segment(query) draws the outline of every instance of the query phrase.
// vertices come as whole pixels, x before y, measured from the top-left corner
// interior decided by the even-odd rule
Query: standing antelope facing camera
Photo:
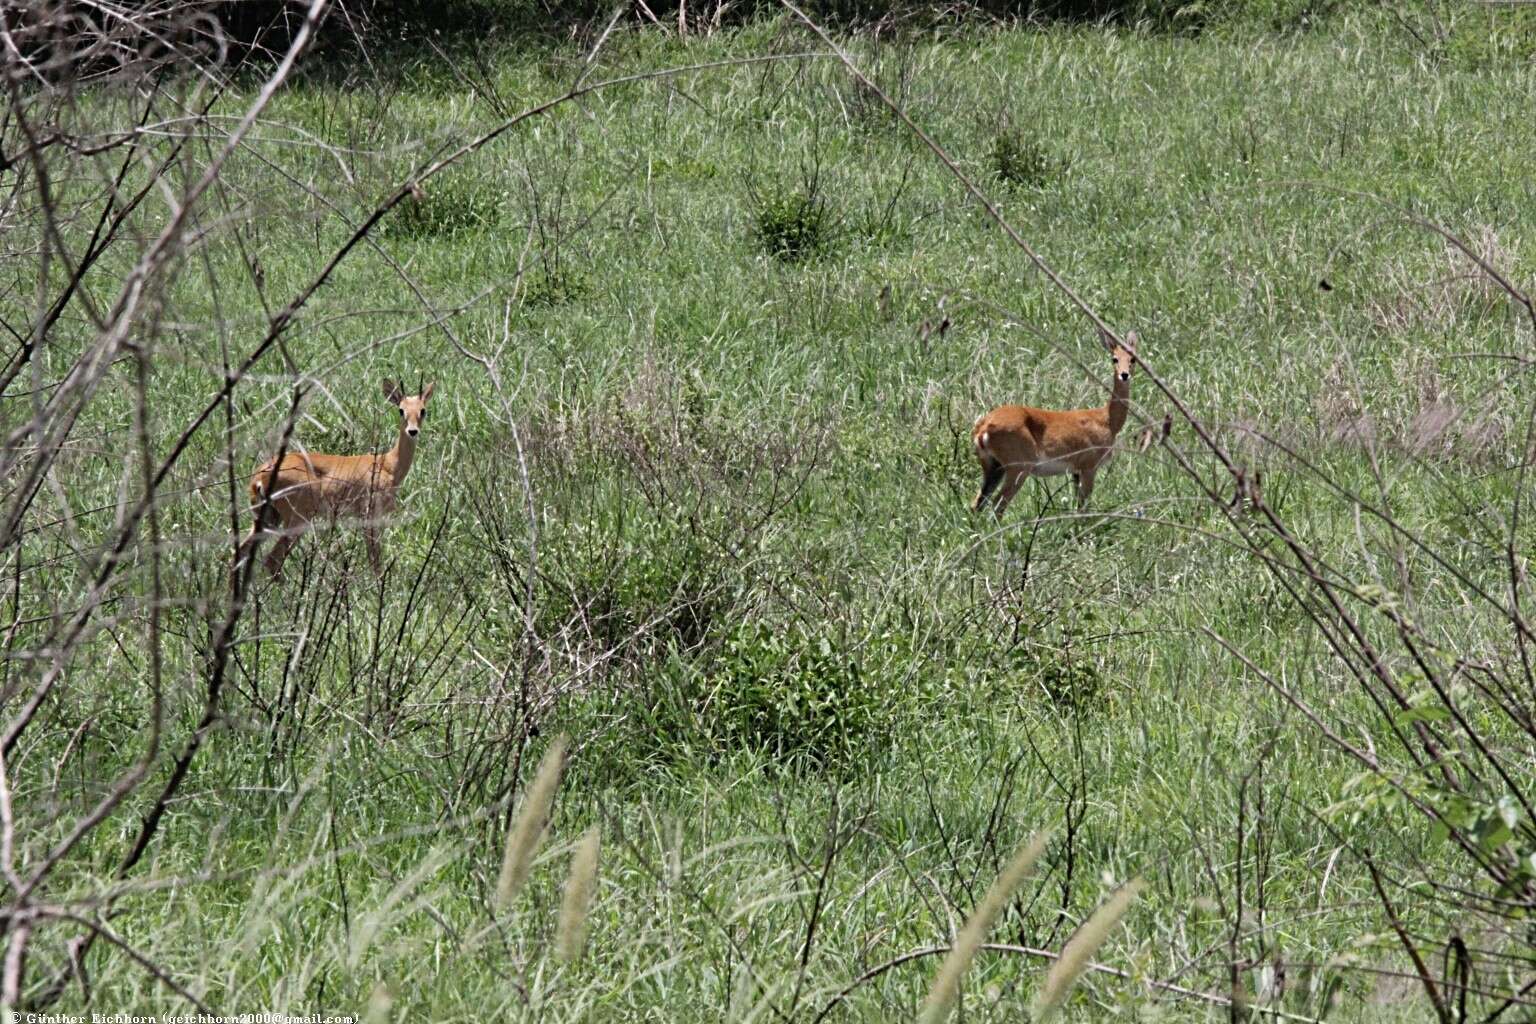
[[[385,379],[382,385],[387,400],[398,408],[400,427],[396,445],[385,453],[348,456],[293,451],[260,466],[250,480],[249,490],[255,522],[240,547],[239,561],[253,556],[255,548],[265,534],[277,538],[264,563],[271,577],[278,577],[289,551],[317,519],[354,518],[360,520],[374,574],[383,572],[378,533],[381,519],[393,510],[398,489],[413,464],[418,436],[435,386],[428,383],[417,395],[406,396],[396,381]]]
[[[1017,405],[1002,405],[977,418],[972,431],[976,454],[983,471],[983,480],[972,511],[979,511],[1001,482],[1002,488],[995,501],[994,512],[1000,518],[1026,477],[1055,475],[1070,472],[1076,482],[1079,509],[1084,508],[1093,489],[1096,472],[1109,457],[1115,439],[1127,419],[1132,369],[1135,362],[1136,332],[1128,332],[1124,343],[1109,346],[1115,373],[1108,404],[1100,407],[1071,410],[1049,410]]]

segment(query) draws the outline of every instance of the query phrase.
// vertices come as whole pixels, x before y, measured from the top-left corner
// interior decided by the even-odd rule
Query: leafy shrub
[[[1102,692],[1103,680],[1096,663],[1079,650],[1068,647],[1032,647],[1017,647],[1013,663],[1029,685],[1037,688],[1054,704],[1066,710],[1080,710],[1093,703]]]
[[[554,589],[544,606],[545,630],[558,633],[576,630],[599,650],[622,650],[632,657],[669,646],[688,649],[700,644],[726,597],[718,590],[709,555],[698,538],[676,524],[655,519],[631,509],[629,521],[577,521],[546,537],[546,574]]]
[[[523,304],[529,307],[555,307],[583,298],[591,291],[591,280],[589,275],[564,263],[552,263],[529,271],[525,277],[523,287]]]
[[[1081,641],[1083,634],[1093,632],[1099,616],[1091,605],[1079,608],[1066,608],[1057,612],[1064,620],[1055,639],[1037,638],[1016,644],[1008,652],[1008,663],[1018,682],[1029,691],[1039,693],[1057,707],[1071,711],[1081,711],[1097,702],[1104,693],[1104,680],[1099,663]]]
[[[830,767],[847,762],[869,742],[886,706],[860,656],[835,636],[798,626],[779,631],[759,622],[742,622],[726,635],[719,649],[701,665],[687,665],[674,658],[666,683],[650,704],[647,728],[664,750],[676,754],[699,749],[718,754],[744,749],[790,764]]]
[[[1005,126],[994,136],[991,157],[992,170],[997,179],[1011,186],[1034,189],[1043,187],[1062,174],[1065,169],[1064,163],[1054,158],[1042,143],[1031,134],[1021,129]]]
[[[469,178],[440,176],[427,183],[419,194],[405,198],[384,220],[382,231],[386,237],[409,240],[460,237],[489,229],[499,224],[505,215],[508,198],[506,191],[496,183]]]
[[[800,188],[778,187],[752,195],[755,235],[766,254],[786,262],[796,262],[824,255],[831,247],[835,230],[834,220],[826,200],[813,180]]]

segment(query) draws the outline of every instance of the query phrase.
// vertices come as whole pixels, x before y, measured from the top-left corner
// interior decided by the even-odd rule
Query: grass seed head
[[[1043,1022],[1050,1019],[1061,1006],[1067,994],[1084,971],[1135,898],[1142,885],[1139,879],[1126,884],[1101,905],[1071,938],[1048,973],[1031,1015],[1032,1020]]]
[[[557,948],[560,958],[567,963],[573,963],[581,957],[585,945],[588,914],[596,886],[600,849],[600,829],[594,825],[587,831],[579,842],[573,855],[563,895],[557,934]]]
[[[551,742],[525,795],[521,809],[508,832],[504,856],[495,894],[497,908],[505,909],[526,881],[545,829],[563,768],[568,739],[562,734]]]
[[[924,1006],[922,1017],[923,1024],[938,1024],[946,1019],[953,1005],[963,977],[1001,912],[1043,853],[1049,838],[1049,832],[1040,832],[1023,845],[997,877],[958,935],[934,982]]]

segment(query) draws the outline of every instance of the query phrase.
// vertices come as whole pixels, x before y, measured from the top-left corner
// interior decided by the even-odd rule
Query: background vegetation
[[[961,925],[1021,843],[1050,835],[1029,877],[1006,890],[958,1000],[969,1019],[1028,1020],[1053,960],[1092,911],[1141,878],[1137,901],[1087,930],[1092,967],[1061,1005],[1067,1019],[1523,1020],[1532,1014],[1533,825],[1527,558],[1536,205],[1527,168],[1536,25],[1519,10],[1276,5],[1061,9],[1087,21],[1005,23],[1036,8],[914,16],[821,6],[862,80],[794,15],[760,7],[563,12],[485,8],[477,29],[439,34],[415,14],[373,9],[362,35],[299,10],[243,62],[184,7],[153,8],[129,29],[58,15],[31,24],[7,73],[4,328],[14,344],[0,382],[4,661],[0,839],[7,889],[3,999],[28,1009],[366,1013],[374,1019],[885,1020],[914,1017]],[[1073,515],[1062,478],[1030,482],[1003,522],[973,518],[972,418],[1002,400],[1065,407],[1103,402],[1109,365],[1094,330],[881,97],[905,110],[1097,315],[1142,337],[1135,415],[1086,515]],[[377,581],[355,530],[318,531],[298,546],[279,584],[233,566],[250,470],[281,447],[357,453],[393,443],[381,377],[437,387]],[[524,784],[558,735],[571,741],[542,849],[516,886],[545,805]],[[590,827],[602,837],[595,882],[570,865]]]

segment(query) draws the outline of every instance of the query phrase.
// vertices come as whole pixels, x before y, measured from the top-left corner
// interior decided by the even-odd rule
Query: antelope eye
[[[424,422],[427,417],[426,410],[422,410],[418,417],[420,421]]]

